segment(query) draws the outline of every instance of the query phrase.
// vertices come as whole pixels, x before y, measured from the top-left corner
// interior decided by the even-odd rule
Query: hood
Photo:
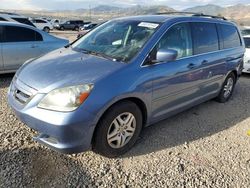
[[[95,83],[99,79],[113,72],[121,67],[125,66],[125,64],[90,55],[75,51],[70,48],[64,48],[52,52],[48,54],[23,65],[18,71],[16,75],[18,79],[27,85],[37,90],[42,93],[46,93],[56,88],[64,87],[88,83]]]

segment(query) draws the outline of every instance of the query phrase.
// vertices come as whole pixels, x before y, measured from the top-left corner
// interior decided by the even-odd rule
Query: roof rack
[[[222,16],[217,16],[200,13],[194,12],[180,12],[176,11],[174,12],[163,12],[157,13],[158,15],[167,14],[189,14],[193,16],[200,17],[208,17],[216,19],[228,20],[224,17]]]

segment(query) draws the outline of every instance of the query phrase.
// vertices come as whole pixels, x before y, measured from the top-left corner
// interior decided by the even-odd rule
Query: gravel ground
[[[108,159],[91,152],[87,152],[76,155],[63,155],[48,149],[32,141],[33,132],[17,119],[7,104],[6,94],[13,75],[0,75],[0,187],[97,187],[192,187],[216,187],[220,188],[229,187],[250,187],[250,137],[246,135],[250,127],[250,111],[249,107],[250,99],[250,76],[243,76],[240,80],[237,86],[232,100],[225,104],[220,104],[214,101],[207,102],[143,130],[142,135],[133,149],[125,155],[116,159]]]

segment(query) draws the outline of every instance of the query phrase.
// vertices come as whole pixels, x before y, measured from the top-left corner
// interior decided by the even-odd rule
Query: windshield
[[[122,61],[127,62],[131,60],[139,51],[152,35],[155,31],[159,25],[158,23],[152,23],[146,22],[134,21],[114,20],[116,21],[111,21],[101,25],[85,35],[79,40],[72,45],[72,48],[77,51],[80,51],[104,55],[105,57],[109,57],[116,61]]]
[[[244,38],[245,46],[246,48],[250,48],[250,38]]]

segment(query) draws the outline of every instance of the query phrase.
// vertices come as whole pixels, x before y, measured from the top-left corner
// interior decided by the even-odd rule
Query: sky
[[[94,7],[100,5],[110,5],[114,6],[127,7],[135,5],[166,5],[175,9],[180,10],[191,7],[199,5],[214,4],[222,6],[227,6],[234,5],[239,3],[246,4],[250,4],[250,0],[193,0],[0,0],[1,2],[0,9],[4,9],[27,10],[71,10],[75,9],[84,8]]]

